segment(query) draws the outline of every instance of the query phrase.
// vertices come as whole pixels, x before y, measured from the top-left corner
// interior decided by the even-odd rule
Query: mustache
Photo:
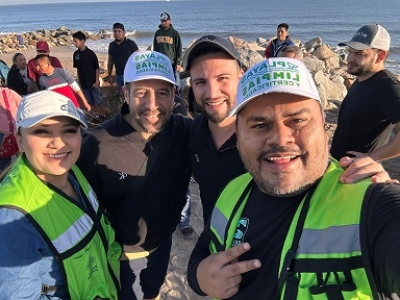
[[[271,155],[276,154],[280,154],[281,156],[291,154],[289,155],[298,156],[305,155],[306,153],[307,152],[297,147],[279,146],[274,146],[270,148],[271,149],[261,151],[257,158],[259,162],[260,161]]]
[[[146,108],[144,108],[139,111],[139,114],[152,114],[157,113],[164,114],[166,113],[164,109],[160,108],[154,109],[153,110]]]

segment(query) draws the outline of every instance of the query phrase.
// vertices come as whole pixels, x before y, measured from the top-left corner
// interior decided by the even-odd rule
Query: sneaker
[[[189,227],[180,228],[181,233],[183,237],[183,238],[188,239],[189,239],[193,238],[194,234],[194,231],[191,225],[187,226]]]

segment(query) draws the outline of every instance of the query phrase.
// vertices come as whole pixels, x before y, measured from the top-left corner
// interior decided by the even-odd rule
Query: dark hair
[[[86,36],[82,31],[78,31],[72,34],[73,39],[74,38],[76,38],[80,40],[86,41]]]
[[[289,29],[289,25],[286,23],[282,23],[278,25],[277,28],[277,29],[281,27],[285,28],[287,31]]]
[[[113,29],[123,29],[121,30],[125,31],[124,25],[121,23],[118,22],[113,24]]]
[[[34,58],[35,62],[36,62],[44,60],[48,61],[49,64],[51,64],[51,62],[49,56],[46,54],[39,54]]]
[[[23,54],[19,52],[18,52],[14,54],[12,58],[13,65],[14,64],[16,64],[17,57],[21,55],[23,56]]]

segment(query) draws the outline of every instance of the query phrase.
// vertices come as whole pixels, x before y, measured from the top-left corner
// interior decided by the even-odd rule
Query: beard
[[[226,99],[224,103],[226,103],[226,109],[220,112],[216,111],[211,112],[207,111],[207,106],[206,101],[203,100],[201,109],[204,116],[209,120],[214,123],[219,124],[225,120],[229,115],[229,113],[232,107],[231,102],[228,100],[230,99]]]
[[[374,62],[371,59],[371,61],[360,66],[359,65],[351,64],[350,65],[350,66],[354,65],[353,66],[349,71],[349,67],[348,70],[347,70],[349,74],[359,77],[360,76],[365,76],[371,74],[371,70]]]
[[[310,158],[308,153],[302,149],[277,146],[265,151],[262,151],[255,160],[252,156],[240,153],[243,162],[246,168],[253,177],[255,182],[262,192],[271,195],[281,197],[288,197],[298,195],[309,189],[320,177],[322,177],[329,163],[329,157],[328,146],[320,147],[321,148],[314,152],[318,154],[311,158]],[[262,162],[269,154],[290,153],[290,155],[295,156],[303,162],[303,168],[299,169],[294,172],[286,173],[287,172],[265,174],[263,169],[262,171]]]
[[[146,132],[150,134],[156,134],[161,131],[161,130],[164,125],[170,118],[171,114],[167,114],[167,112],[163,109],[151,110],[147,109],[143,109],[138,112],[136,119],[135,117],[135,122]],[[158,115],[158,119],[156,122],[152,122],[147,120],[142,120],[141,118],[142,114],[143,116],[152,115]]]

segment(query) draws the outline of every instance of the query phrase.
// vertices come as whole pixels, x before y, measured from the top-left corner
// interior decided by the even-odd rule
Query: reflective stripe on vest
[[[300,254],[313,254],[348,253],[361,251],[359,233],[359,224],[354,225],[336,226],[323,229],[304,229],[301,236],[297,253]]]
[[[216,231],[223,241],[226,240],[225,234],[225,230],[229,221],[220,210],[220,209],[216,207],[213,209],[212,216],[213,217],[211,217],[213,221],[212,224],[213,227]]]
[[[86,236],[91,230],[93,226],[93,221],[88,215],[84,214],[69,227],[65,232],[58,236],[59,237],[51,242],[59,253],[63,253],[72,248]]]

